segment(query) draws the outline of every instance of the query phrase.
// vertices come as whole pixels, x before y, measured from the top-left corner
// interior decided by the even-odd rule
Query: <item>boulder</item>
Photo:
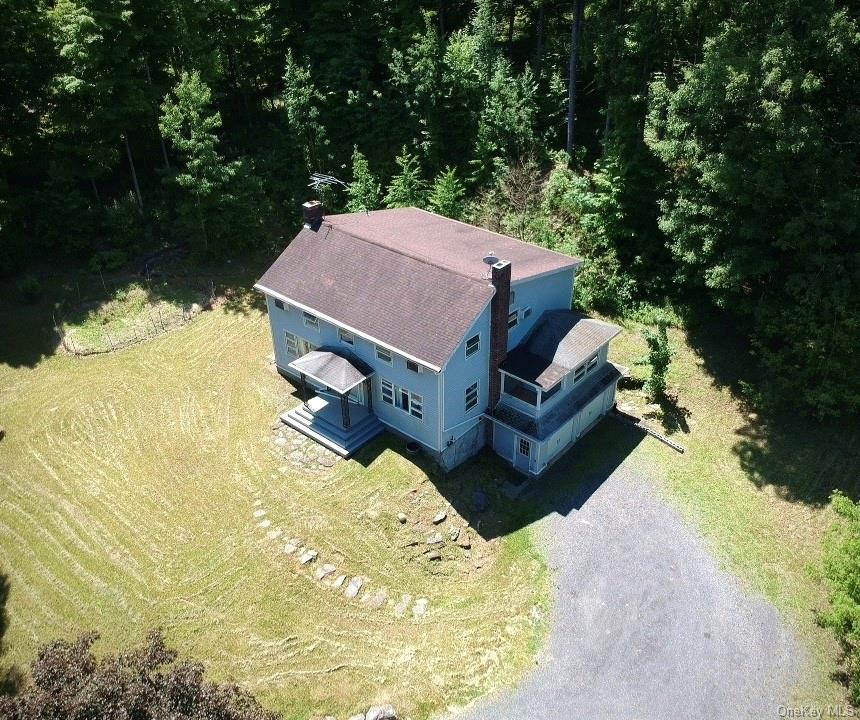
[[[191,314],[193,315],[197,315],[201,313],[202,312],[202,308],[200,304],[196,303],[192,303],[190,310]]]
[[[341,574],[334,580],[333,585],[334,588],[341,588],[344,583],[346,578],[346,574]]]
[[[382,606],[386,602],[387,598],[387,594],[385,590],[379,590],[372,598],[369,603],[370,607],[374,609],[377,609]]]
[[[396,711],[392,705],[388,704],[380,706],[373,706],[368,709],[364,716],[364,720],[397,720]]]
[[[318,557],[318,551],[310,549],[312,550],[306,550],[299,558],[300,564],[304,565],[313,561]]]
[[[429,603],[429,601],[425,598],[419,598],[413,607],[413,616],[418,617],[422,616],[426,613]]]
[[[426,543],[430,545],[443,543],[443,539],[440,533],[435,533],[426,539]]]
[[[401,512],[397,514],[397,518],[400,524],[405,524],[407,520],[407,517],[405,513]]]
[[[467,531],[460,533],[456,541],[458,546],[464,549],[468,549],[471,548],[471,537],[470,532]]]
[[[344,593],[346,597],[351,599],[356,597],[361,589],[363,583],[363,579],[358,576],[352,578],[347,587]]]
[[[347,719],[349,720],[365,720],[365,713],[362,713],[351,716]]]
[[[452,541],[456,541],[458,538],[460,533],[460,529],[455,526],[450,529],[449,534],[449,539]]]
[[[442,558],[441,552],[437,550],[431,550],[427,555],[428,559],[432,561],[440,561]]]
[[[316,580],[321,580],[335,571],[335,566],[330,564],[325,564],[318,568],[314,572],[314,576]]]
[[[402,617],[409,605],[412,599],[412,596],[408,594],[404,594],[399,602],[394,606],[394,612],[397,617]]]
[[[445,511],[441,511],[433,518],[432,522],[435,524],[439,524],[445,521],[447,517],[447,513]]]

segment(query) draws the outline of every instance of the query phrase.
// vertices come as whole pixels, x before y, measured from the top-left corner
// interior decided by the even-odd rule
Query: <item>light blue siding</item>
[[[392,352],[392,365],[376,358],[376,347],[372,342],[355,335],[353,345],[344,344],[339,338],[337,326],[320,319],[318,331],[304,324],[302,309],[287,305],[283,311],[276,306],[273,298],[267,296],[267,303],[272,331],[276,363],[281,370],[294,375],[287,365],[297,357],[287,352],[285,333],[288,331],[318,347],[341,347],[350,351],[377,371],[372,378],[373,412],[384,422],[403,434],[416,440],[433,450],[439,450],[439,396],[440,374],[422,366],[421,372],[417,374],[406,368],[406,359]],[[381,377],[422,396],[423,419],[419,420],[405,410],[383,403],[381,395]]]
[[[568,269],[545,276],[513,283],[511,289],[515,295],[514,302],[509,310],[517,309],[519,313],[519,323],[509,331],[508,342],[508,350],[512,350],[523,340],[544,312],[548,310],[570,309],[573,295],[574,283],[574,269]],[[528,307],[532,308],[530,316],[524,319],[523,314]]]

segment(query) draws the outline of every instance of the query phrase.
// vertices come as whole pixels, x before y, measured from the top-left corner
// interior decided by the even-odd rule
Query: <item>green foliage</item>
[[[406,146],[403,147],[401,155],[395,158],[400,171],[391,179],[384,200],[386,207],[392,208],[403,207],[424,207],[427,191],[426,183],[422,177],[420,165],[417,156],[408,152]]]
[[[821,618],[825,625],[833,629],[841,644],[845,655],[845,663],[848,674],[851,699],[854,704],[860,703],[860,505],[836,490],[832,499],[832,506],[839,517],[826,542],[825,573],[831,585],[831,608]]]
[[[346,189],[347,198],[346,209],[350,212],[363,212],[378,209],[381,202],[381,185],[377,177],[371,173],[367,159],[355,146],[352,161],[352,173],[353,179]]]
[[[665,323],[659,323],[656,330],[646,329],[643,334],[648,350],[647,357],[637,362],[649,365],[649,376],[644,388],[654,400],[659,400],[665,397],[667,386],[667,376],[672,357],[674,353],[670,345],[667,332],[667,327]]]
[[[303,150],[306,164],[309,171],[318,171],[322,169],[320,164],[325,158],[325,147],[327,143],[325,130],[320,121],[319,105],[323,98],[313,83],[310,70],[296,61],[292,51],[288,51],[286,61],[282,99],[291,132],[294,139]]]
[[[0,715],[11,720],[33,720],[49,718],[72,718],[103,717],[109,708],[111,717],[168,717],[180,720],[276,720],[276,714],[265,711],[253,697],[235,685],[219,685],[204,681],[204,667],[200,664],[177,660],[176,652],[167,647],[160,633],[156,631],[148,634],[146,646],[120,653],[97,658],[91,649],[98,636],[94,633],[84,634],[75,642],[59,640],[42,647],[31,668],[32,684],[16,697],[0,697]]]
[[[437,213],[453,219],[461,219],[465,209],[465,189],[453,168],[448,167],[436,177],[428,198],[428,205],[430,209]]]
[[[128,262],[128,256],[125,251],[118,249],[101,250],[94,254],[89,263],[89,268],[92,272],[96,273],[100,271],[116,271]]]
[[[41,296],[42,290],[41,284],[35,276],[27,274],[21,277],[16,283],[16,290],[23,303],[32,304],[38,302]]]

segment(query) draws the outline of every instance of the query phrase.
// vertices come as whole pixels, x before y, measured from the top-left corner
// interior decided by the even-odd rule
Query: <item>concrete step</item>
[[[353,453],[371,439],[384,430],[382,423],[373,415],[367,416],[347,430],[338,427],[310,413],[301,405],[281,415],[281,419],[289,426],[323,445],[339,455],[347,457]]]

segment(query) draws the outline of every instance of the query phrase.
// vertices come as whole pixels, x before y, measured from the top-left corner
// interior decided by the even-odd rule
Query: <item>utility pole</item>
[[[574,0],[571,30],[571,47],[569,61],[568,106],[567,140],[566,150],[569,157],[573,157],[574,131],[576,104],[576,82],[578,51],[584,12],[584,0]]]

